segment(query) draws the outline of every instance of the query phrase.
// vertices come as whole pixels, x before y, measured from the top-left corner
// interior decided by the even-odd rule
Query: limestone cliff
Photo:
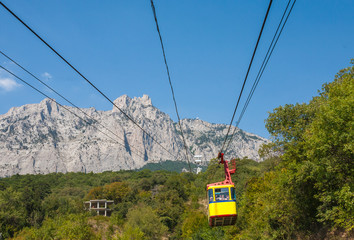
[[[169,116],[153,106],[150,98],[146,95],[140,98],[131,98],[125,95],[113,101],[130,116],[162,145],[168,152],[154,142],[115,107],[110,111],[98,111],[93,108],[80,109],[95,120],[89,118],[77,109],[68,107],[71,111],[80,116],[87,121],[82,120],[48,99],[44,99],[41,103],[12,108],[5,114],[0,116],[0,177],[9,176],[16,174],[39,174],[55,172],[102,172],[102,171],[139,168],[149,162],[155,162],[167,160],[185,160],[183,146],[177,125]],[[213,124],[197,119],[183,119],[182,123],[183,131],[191,154],[202,154],[204,159],[210,159],[216,156],[227,130],[227,125],[219,124]],[[259,147],[268,140],[238,129],[228,155],[242,157],[247,156],[252,159],[259,160],[257,152]],[[102,125],[106,126],[110,131],[102,127]]]

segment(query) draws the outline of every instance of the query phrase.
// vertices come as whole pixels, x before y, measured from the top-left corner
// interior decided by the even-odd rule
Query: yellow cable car
[[[223,153],[220,153],[218,158],[221,158],[220,164],[224,164],[225,174],[225,181],[221,182],[209,184],[207,185],[208,199],[209,203],[208,211],[209,225],[213,227],[214,226],[221,226],[234,225],[236,222],[237,216],[236,201],[235,188],[234,184],[231,179],[231,174],[235,173],[236,168],[230,170],[228,166],[228,162],[223,159]]]

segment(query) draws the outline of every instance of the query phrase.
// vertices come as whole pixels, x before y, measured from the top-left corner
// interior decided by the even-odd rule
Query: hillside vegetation
[[[333,82],[324,85],[318,96],[314,97],[308,104],[287,105],[276,108],[269,116],[266,122],[266,126],[274,141],[264,147],[260,152],[271,161],[276,161],[276,167],[272,168],[261,177],[249,180],[245,193],[240,203],[239,220],[237,226],[237,239],[292,239],[296,237],[303,239],[307,236],[316,233],[308,239],[323,239],[328,231],[337,235],[341,233],[344,238],[354,231],[354,156],[353,152],[354,138],[353,126],[354,100],[354,66],[339,71]]]
[[[208,239],[213,239],[221,237],[228,239],[232,238],[226,228],[209,228],[207,218],[205,195],[206,183],[219,181],[223,179],[223,168],[213,159],[206,172],[197,175],[188,173],[167,172],[163,170],[153,171],[147,169],[139,171],[125,171],[97,173],[69,173],[65,174],[59,173],[44,175],[18,175],[8,178],[0,179],[0,226],[3,237],[14,237],[16,239],[159,239],[166,237],[173,239],[189,238]],[[239,167],[234,179],[237,183],[237,193],[241,196],[248,178],[261,175],[263,164],[247,159],[238,159],[237,163]],[[83,202],[90,199],[110,199],[115,201],[112,217],[95,216],[84,210]],[[161,165],[157,164],[155,168],[161,169]]]
[[[276,108],[269,115],[265,124],[273,139],[272,143],[263,146],[260,153],[264,161],[259,163],[246,158],[236,160],[237,169],[233,179],[236,185],[238,204],[238,219],[235,226],[210,228],[207,221],[205,184],[223,180],[223,169],[215,159],[211,160],[206,172],[199,174],[169,172],[162,170],[153,171],[149,170],[109,172],[94,174],[77,173],[15,176],[0,179],[0,230],[3,238],[26,239],[349,239],[354,238],[354,169],[353,159],[354,66],[352,66],[340,71],[333,82],[324,85],[319,94],[306,104],[287,105]],[[115,200],[112,217],[94,216],[84,210],[83,201],[95,198],[103,198]]]

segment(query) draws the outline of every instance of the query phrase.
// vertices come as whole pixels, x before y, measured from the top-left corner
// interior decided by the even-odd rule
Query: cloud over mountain
[[[20,84],[19,84],[14,80],[10,78],[6,78],[0,77],[0,88],[7,92],[11,91],[21,86]]]

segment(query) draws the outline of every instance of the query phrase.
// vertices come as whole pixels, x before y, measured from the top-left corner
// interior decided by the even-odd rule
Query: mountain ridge
[[[43,174],[53,172],[91,172],[114,171],[124,169],[137,169],[149,162],[156,162],[168,160],[185,160],[185,152],[176,122],[171,119],[169,115],[154,107],[148,95],[131,98],[124,94],[113,102],[131,117],[157,141],[169,151],[167,152],[130,121],[115,107],[109,111],[101,111],[94,108],[83,108],[79,110],[73,107],[66,106],[69,110],[86,120],[83,121],[61,107],[54,101],[46,98],[37,104],[30,104],[11,108],[6,114],[0,115],[0,178],[17,174]],[[229,125],[209,123],[199,119],[182,119],[181,124],[190,153],[203,155],[204,160],[208,160],[216,156]],[[265,138],[237,129],[234,140],[230,147],[230,156],[247,157],[260,161],[257,151],[262,144],[268,142]],[[101,126],[100,124],[104,125],[122,139],[119,139]],[[94,119],[89,118],[81,112],[82,111]],[[112,135],[113,140],[105,135]],[[116,141],[120,142],[123,145],[118,145]],[[98,131],[98,127],[102,132]]]

